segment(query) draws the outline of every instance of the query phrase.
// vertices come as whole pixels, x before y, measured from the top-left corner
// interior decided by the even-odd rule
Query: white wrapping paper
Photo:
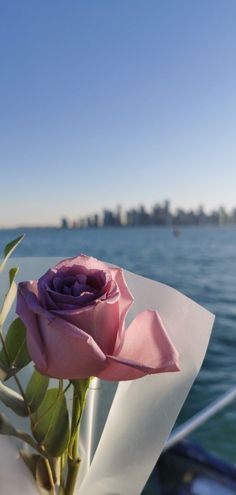
[[[81,430],[80,451],[82,459],[78,492],[79,495],[139,495],[145,484],[160,454],[192,385],[198,373],[205,355],[214,319],[212,314],[172,288],[156,282],[125,271],[125,278],[134,297],[134,303],[128,315],[127,324],[133,319],[135,315],[145,309],[157,310],[160,314],[168,333],[180,354],[180,372],[147,376],[142,379],[116,384],[93,379]],[[20,266],[18,281],[38,278],[51,266],[58,262],[58,258],[23,258],[12,260],[7,266]],[[6,443],[6,438],[0,437],[0,449],[1,459],[4,453],[3,447]],[[0,462],[0,483],[7,482],[6,475],[3,479],[2,467]],[[18,490],[11,489],[10,493],[7,489],[4,493],[19,494]],[[2,278],[7,284],[7,273]],[[32,488],[29,494],[34,495]]]

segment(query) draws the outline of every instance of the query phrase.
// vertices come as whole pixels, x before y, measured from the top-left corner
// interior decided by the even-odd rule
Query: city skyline
[[[87,218],[97,214],[101,215],[105,211],[115,211],[120,201],[114,201],[112,205],[103,205],[99,208],[97,210],[93,209],[84,210],[78,206],[73,209],[72,215],[65,215],[61,208],[57,214],[51,217],[48,215],[46,220],[41,219],[37,222],[32,221],[24,223],[24,221],[18,222],[15,221],[7,223],[0,218],[0,229],[11,229],[22,227],[52,227],[60,225],[61,219],[66,218],[70,224],[78,221],[78,218]],[[170,201],[171,207],[171,212],[173,215],[178,211],[182,210],[186,212],[196,212],[200,209],[203,209],[206,215],[211,215],[212,212],[217,211],[222,208],[226,213],[228,215],[232,214],[236,208],[236,199],[234,204],[229,207],[222,203],[208,208],[202,203],[199,202],[192,206],[186,206],[179,204],[175,205],[174,201]],[[126,207],[123,203],[121,206],[124,211],[128,211],[134,209],[138,209],[143,206],[147,212],[150,212],[156,204],[162,204],[166,199],[147,203],[139,201],[135,204],[129,204]]]
[[[145,206],[141,204],[137,207],[126,210],[119,204],[114,210],[104,208],[101,212],[97,212],[83,217],[79,217],[73,221],[64,217],[61,220],[61,228],[81,228],[94,227],[99,228],[113,226],[111,227],[157,226],[172,226],[195,225],[236,225],[236,205],[230,212],[221,206],[207,213],[201,204],[195,211],[194,209],[186,210],[182,208],[173,209],[169,200],[166,200],[162,203],[155,203],[149,211]]]
[[[63,216],[53,223],[39,224],[21,224],[10,226],[2,226],[0,223],[0,230],[31,228],[78,228],[95,227],[118,226],[161,225],[168,225],[172,226],[185,225],[206,225],[210,224],[217,225],[236,225],[236,205],[231,209],[226,209],[222,204],[210,210],[206,210],[204,206],[199,204],[197,208],[186,209],[182,207],[178,207],[174,208],[170,200],[165,200],[156,202],[149,208],[140,201],[138,205],[134,205],[126,210],[123,205],[118,205],[114,208],[107,207],[97,211],[89,212],[82,216],[79,211],[71,218]]]
[[[165,2],[128,0],[116,3],[103,0],[97,2],[44,0],[35,6],[30,0],[12,1],[1,4],[0,33],[1,60],[0,101],[0,153],[1,173],[0,222],[1,227],[24,225],[43,225],[56,224],[61,217],[76,218],[78,208],[82,216],[120,203],[127,209],[142,202],[148,209],[157,201],[170,197],[174,207],[195,208],[202,203],[207,211],[222,205],[228,210],[235,206],[236,159],[236,67],[234,63],[236,47],[236,4],[234,0],[208,0],[196,2],[166,0]]]

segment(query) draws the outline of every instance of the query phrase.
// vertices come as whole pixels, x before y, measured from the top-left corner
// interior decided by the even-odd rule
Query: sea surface
[[[236,227],[189,227],[181,228],[177,237],[173,235],[173,230],[169,227],[141,227],[139,228],[116,228],[73,230],[51,229],[24,229],[26,237],[15,253],[18,256],[59,256],[63,258],[84,253],[121,266],[128,270],[172,286],[216,314],[214,330],[203,366],[184,406],[178,421],[180,423],[186,420],[236,385]],[[228,460],[236,461],[236,401],[200,428],[191,436],[209,450]],[[3,248],[5,244],[19,235],[23,230],[0,230],[0,247]]]

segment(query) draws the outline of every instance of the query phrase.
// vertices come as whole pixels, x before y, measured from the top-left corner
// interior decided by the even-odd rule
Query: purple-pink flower
[[[132,380],[148,374],[179,370],[177,351],[169,338],[158,313],[154,311],[147,310],[137,315],[127,329],[125,329],[125,317],[134,299],[127,286],[122,269],[109,267],[104,263],[94,258],[82,255],[62,261],[37,280],[19,283],[16,311],[27,327],[27,345],[32,359],[40,372],[54,378],[77,379],[95,376],[107,380]]]

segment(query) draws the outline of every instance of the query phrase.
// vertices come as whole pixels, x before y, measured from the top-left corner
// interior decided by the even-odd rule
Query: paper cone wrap
[[[140,495],[172,429],[178,415],[202,364],[207,348],[215,316],[173,288],[128,272],[124,271],[125,278],[129,288],[134,297],[134,303],[128,315],[127,324],[139,313],[146,309],[158,311],[169,335],[180,355],[180,372],[166,373],[148,376],[137,380],[117,384],[101,381],[97,379],[92,380],[81,428],[80,449],[82,463],[77,491],[78,495]],[[59,258],[22,258],[11,261],[11,266],[20,265],[19,280],[37,279],[50,267],[58,262]],[[7,439],[0,436],[0,453],[4,450]],[[18,495],[19,490],[10,489],[11,495]],[[0,465],[0,483],[4,479],[2,469]],[[26,486],[29,481],[23,464]],[[32,488],[30,494],[34,495]],[[7,285],[7,273],[5,279]]]

